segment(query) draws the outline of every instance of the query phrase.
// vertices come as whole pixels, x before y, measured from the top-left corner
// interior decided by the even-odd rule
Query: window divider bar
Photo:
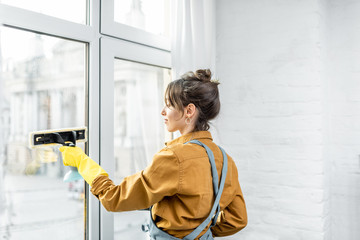
[[[91,26],[72,22],[54,17],[19,8],[6,5],[7,4],[0,4],[0,23],[6,26],[13,27],[21,29],[53,36],[75,40],[85,42],[90,42],[94,40],[95,34],[95,29]]]

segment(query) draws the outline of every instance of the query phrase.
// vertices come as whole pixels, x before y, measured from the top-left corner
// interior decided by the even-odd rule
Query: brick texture
[[[346,0],[218,0],[216,8],[217,25],[216,64],[217,76],[220,80],[220,90],[222,105],[221,114],[214,124],[214,130],[219,142],[234,158],[239,170],[239,177],[247,205],[249,221],[248,226],[238,234],[223,239],[268,240],[319,240],[351,240],[360,239],[360,210],[358,206],[360,198],[360,64],[360,1]]]

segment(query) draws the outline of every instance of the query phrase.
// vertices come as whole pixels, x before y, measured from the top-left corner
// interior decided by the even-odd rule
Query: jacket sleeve
[[[240,186],[238,179],[238,175],[237,170],[235,164],[232,169],[233,171],[232,175],[233,177],[232,181],[236,182],[235,183],[235,193],[234,197],[231,202],[227,206],[223,208],[218,217],[216,225],[212,227],[212,231],[213,235],[219,237],[231,235],[243,229],[247,224],[247,214],[246,207],[243,195]]]
[[[116,185],[106,176],[101,175],[94,179],[92,186],[91,191],[101,202],[104,207],[109,211],[117,212],[124,211],[145,209],[160,201],[160,200],[166,196],[172,196],[178,191],[179,177],[179,162],[174,152],[165,148],[155,155],[151,164],[144,170],[133,175],[127,177],[118,185]]]

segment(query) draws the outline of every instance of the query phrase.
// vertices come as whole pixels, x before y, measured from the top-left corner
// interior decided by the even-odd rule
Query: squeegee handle
[[[68,146],[73,147],[77,146],[76,145],[76,132],[74,131],[72,131],[72,138],[73,138],[71,143],[68,144]]]
[[[59,133],[53,133],[56,137],[56,142],[62,144],[63,146],[67,146],[74,147],[76,146],[76,131],[72,131],[72,139],[70,143],[65,143],[65,142]]]

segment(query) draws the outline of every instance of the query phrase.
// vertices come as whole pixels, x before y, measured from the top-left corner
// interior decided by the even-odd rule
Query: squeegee
[[[61,129],[51,130],[47,130],[32,132],[29,134],[30,140],[29,147],[34,148],[41,147],[45,145],[55,145],[60,144],[66,146],[75,147],[77,142],[87,142],[87,127],[77,127],[79,128]],[[71,170],[65,174],[64,178],[64,182],[69,182],[77,180],[82,179],[81,175],[78,172],[76,167],[70,167]]]

